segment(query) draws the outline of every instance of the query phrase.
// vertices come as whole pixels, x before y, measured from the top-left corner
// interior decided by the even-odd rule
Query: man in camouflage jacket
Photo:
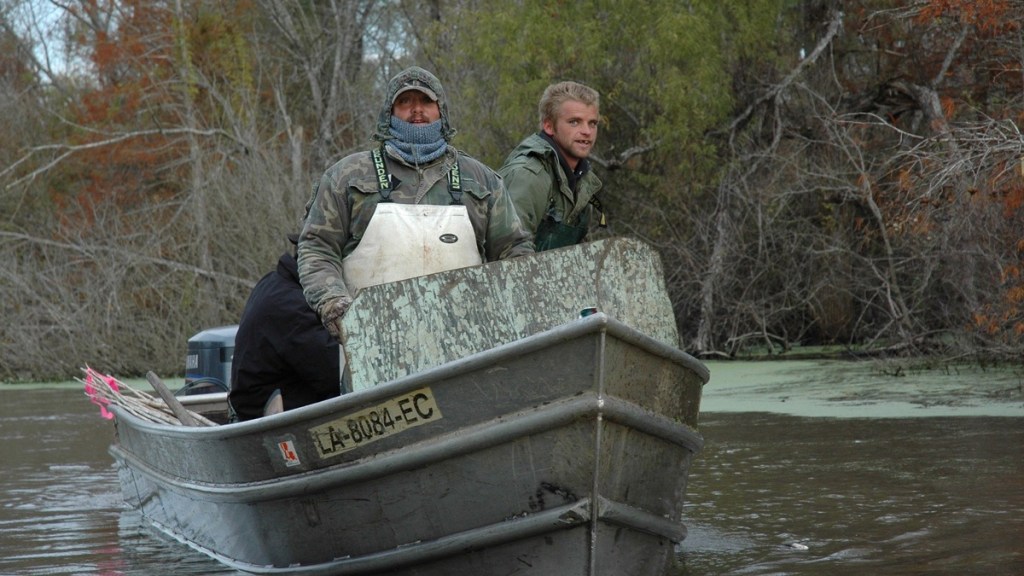
[[[499,172],[524,226],[534,234],[534,244],[537,252],[577,244],[586,238],[591,222],[591,213],[596,211],[599,225],[604,226],[604,216],[597,195],[603,184],[592,171],[588,157],[597,138],[599,118],[599,93],[577,82],[566,81],[548,85],[539,103],[539,131],[525,138],[508,156]]]
[[[372,151],[349,155],[330,167],[320,179],[306,208],[306,215],[298,246],[298,269],[305,297],[334,337],[339,337],[340,320],[355,294],[346,284],[342,261],[357,248],[386,189],[391,201],[401,204],[449,205],[453,203],[450,174],[455,165],[461,187],[461,201],[468,211],[481,261],[491,261],[533,253],[532,236],[522,225],[499,177],[488,167],[450,145],[450,141],[455,132],[450,126],[446,98],[440,82],[432,73],[412,66],[390,79],[373,138],[381,144],[381,154],[375,158]],[[425,93],[436,103],[440,118],[435,123],[412,125],[396,121],[392,114],[400,95],[410,90]],[[421,144],[419,134],[431,130],[436,134],[439,128],[437,146]]]

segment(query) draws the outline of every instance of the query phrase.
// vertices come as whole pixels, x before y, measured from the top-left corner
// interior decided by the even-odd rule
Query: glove
[[[335,299],[326,306],[321,316],[322,323],[333,338],[340,343],[341,323],[342,317],[350,306],[352,301],[348,296],[342,296]]]

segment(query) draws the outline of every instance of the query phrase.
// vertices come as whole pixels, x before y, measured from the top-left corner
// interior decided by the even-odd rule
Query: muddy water
[[[1024,400],[1014,371],[909,374],[895,378],[869,365],[803,363],[711,364],[712,379],[705,390],[701,429],[707,445],[693,464],[686,511],[690,536],[681,546],[673,576],[736,574],[770,575],[953,574],[1024,575]],[[110,423],[101,419],[77,387],[0,387],[0,575],[64,574],[194,576],[237,574],[196,552],[149,530],[133,512],[123,510],[115,472],[106,449],[113,435]]]
[[[0,575],[49,575],[158,576],[237,574],[176,542],[159,537],[143,525],[138,515],[124,510],[116,473],[106,449],[113,437],[113,428],[86,399],[78,387],[35,389],[0,385],[0,507]]]
[[[684,575],[732,574],[773,575],[949,574],[1024,575],[1024,419],[975,417],[920,419],[813,419],[774,414],[712,413],[705,418],[703,429],[708,446],[692,472],[686,513],[690,533],[681,555]]]
[[[681,547],[679,575],[743,574],[756,575],[940,575],[1024,575],[1024,406],[1019,369],[984,371],[968,368],[914,372],[877,364],[799,363],[711,363],[712,381],[705,390],[701,429],[707,445],[695,462],[690,479],[686,512],[690,534]]]

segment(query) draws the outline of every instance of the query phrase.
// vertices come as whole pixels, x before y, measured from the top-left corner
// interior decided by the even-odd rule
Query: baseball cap
[[[429,87],[417,80],[413,80],[408,84],[399,89],[392,100],[393,105],[398,96],[406,92],[414,90],[419,91],[427,95],[432,100],[436,102],[438,99],[437,94]]]

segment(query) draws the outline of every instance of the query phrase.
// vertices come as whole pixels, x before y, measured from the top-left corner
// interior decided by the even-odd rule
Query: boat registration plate
[[[311,429],[309,431],[321,459],[326,459],[390,436],[408,429],[441,419],[442,414],[429,387],[424,387],[386,400],[379,404],[341,417]]]

